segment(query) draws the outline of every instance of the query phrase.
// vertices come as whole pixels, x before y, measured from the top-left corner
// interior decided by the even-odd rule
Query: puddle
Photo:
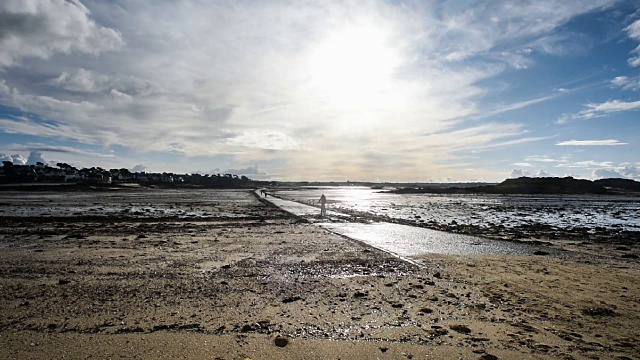
[[[455,234],[423,228],[397,224],[385,223],[362,224],[358,223],[322,223],[321,226],[329,230],[368,244],[380,249],[408,258],[429,254],[460,255],[516,254],[532,254],[537,248],[524,244],[486,239],[467,235]]]

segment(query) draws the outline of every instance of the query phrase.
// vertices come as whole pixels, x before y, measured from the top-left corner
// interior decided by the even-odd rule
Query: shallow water
[[[525,244],[503,241],[491,240],[479,237],[445,232],[419,227],[383,222],[368,223],[368,224],[349,222],[350,216],[337,212],[329,211],[326,218],[332,222],[316,223],[333,232],[365,243],[408,260],[427,254],[466,255],[501,254],[532,254],[537,248]],[[272,197],[268,198],[272,203],[289,212],[307,218],[318,219],[318,208],[296,202]]]
[[[345,211],[356,211],[418,223],[427,223],[469,225],[488,228],[499,226],[511,228],[533,225],[549,226],[561,229],[572,229],[578,227],[589,230],[599,228],[614,230],[640,231],[640,199],[631,197],[584,195],[538,195],[446,194],[390,194],[364,187],[317,187],[273,192],[283,198],[304,203],[315,203],[323,192],[328,198],[328,210]]]
[[[366,243],[375,247],[398,255],[402,257],[415,257],[427,254],[465,255],[508,254],[530,254],[536,251],[534,247],[522,244],[504,241],[491,240],[467,235],[455,234],[418,227],[388,223],[361,224],[357,223],[323,223],[319,225],[332,231]]]

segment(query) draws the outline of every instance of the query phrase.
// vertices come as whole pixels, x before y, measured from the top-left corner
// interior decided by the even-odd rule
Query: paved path
[[[470,255],[493,254],[530,254],[537,249],[531,246],[505,241],[492,240],[479,237],[445,232],[420,227],[381,222],[367,224],[350,222],[351,216],[334,211],[328,211],[327,216],[323,218],[319,217],[320,208],[271,196],[270,196],[265,199],[286,211],[306,219],[332,232],[360,241],[409,261],[414,262],[412,258],[427,254]]]

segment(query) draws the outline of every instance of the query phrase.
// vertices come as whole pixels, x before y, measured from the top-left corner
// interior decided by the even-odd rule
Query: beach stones
[[[275,346],[280,347],[285,347],[288,345],[289,341],[287,338],[281,335],[276,335],[273,341]]]
[[[471,329],[468,326],[459,324],[453,324],[455,325],[451,325],[450,328],[455,331],[462,334],[467,334],[471,333]]]
[[[618,314],[613,310],[608,308],[600,307],[593,307],[595,308],[591,308],[583,309],[582,314],[594,317],[611,316],[615,316]]]
[[[498,357],[494,355],[488,354],[484,354],[477,359],[482,360],[498,360]]]

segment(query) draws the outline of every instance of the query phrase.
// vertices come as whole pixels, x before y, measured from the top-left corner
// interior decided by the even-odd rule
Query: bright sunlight
[[[312,51],[310,59],[310,71],[312,85],[322,98],[343,109],[357,109],[370,106],[379,102],[378,100],[389,90],[393,73],[399,62],[399,56],[393,48],[389,46],[388,38],[382,30],[371,25],[353,25],[332,33]]]

